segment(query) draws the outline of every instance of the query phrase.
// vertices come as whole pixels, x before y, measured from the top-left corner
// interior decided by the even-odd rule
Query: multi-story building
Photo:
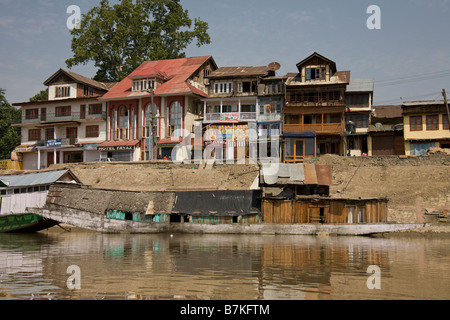
[[[206,88],[207,76],[217,68],[216,63],[211,56],[196,57],[153,61],[146,61],[101,98],[100,101],[108,102],[107,134],[106,141],[98,146],[103,156],[125,161],[152,160],[158,158],[171,158],[173,148],[179,144],[186,136],[195,137],[194,130],[195,121],[202,119],[203,107],[200,99],[208,97]]]
[[[96,147],[106,139],[106,104],[97,100],[112,87],[115,83],[104,83],[96,81],[66,70],[60,69],[43,83],[48,89],[48,101],[14,103],[13,105],[22,108],[22,115],[20,119],[16,119],[13,125],[21,128],[22,139],[21,144],[15,150],[23,162],[23,170],[34,170],[48,167],[52,164],[82,162],[93,161],[100,158],[100,154]]]
[[[251,129],[256,137],[258,128],[257,123],[261,119],[260,129],[266,129],[279,128],[279,123],[281,119],[281,113],[283,86],[279,78],[275,77],[275,71],[268,66],[240,66],[236,67],[222,67],[208,75],[209,83],[208,98],[203,99],[204,107],[204,116],[203,123],[205,127],[205,146],[219,143],[224,155],[214,155],[218,158],[229,160],[242,159],[249,155],[249,137]],[[253,157],[256,159],[257,146],[255,145]]]
[[[297,64],[298,73],[289,73],[286,83],[286,99],[283,111],[283,162],[288,163],[295,163],[302,162],[305,157],[313,157],[323,154],[344,154],[344,146],[342,135],[345,130],[345,116],[346,106],[345,95],[346,89],[350,82],[350,71],[337,71],[335,62],[317,53],[314,53],[307,58]]]
[[[405,155],[419,155],[426,154],[430,147],[450,148],[450,139],[449,116],[444,101],[434,100],[432,101],[416,101],[404,102],[402,105],[404,124]]]
[[[371,120],[374,85],[373,79],[351,79],[349,84],[346,89],[345,94],[346,104],[345,119],[346,129],[344,135],[344,154],[351,156],[369,155],[369,128]]]

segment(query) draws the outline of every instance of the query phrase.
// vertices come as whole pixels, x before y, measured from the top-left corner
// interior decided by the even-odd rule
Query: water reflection
[[[82,232],[49,232],[32,235],[0,235],[0,299],[215,299],[219,300],[292,299],[450,299],[450,239],[394,239],[347,237],[273,236],[205,235],[115,235]],[[67,268],[72,265],[80,266],[81,273],[81,290],[68,290],[66,283],[68,277]],[[366,283],[369,275],[366,270],[372,264],[380,267],[381,290],[368,290]]]

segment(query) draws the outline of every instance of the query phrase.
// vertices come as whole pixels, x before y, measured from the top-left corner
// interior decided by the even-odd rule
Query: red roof
[[[120,82],[100,99],[104,100],[124,98],[130,98],[134,96],[141,96],[146,93],[140,92],[138,93],[132,92],[132,78],[137,78],[147,76],[157,76],[169,79],[155,90],[155,95],[169,95],[192,94],[208,97],[206,93],[187,83],[187,81],[205,62],[213,58],[210,56],[197,57],[174,59],[151,61],[145,61],[127,77]]]

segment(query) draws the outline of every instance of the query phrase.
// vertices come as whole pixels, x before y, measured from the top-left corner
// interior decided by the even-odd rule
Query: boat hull
[[[105,216],[93,213],[67,208],[61,210],[31,209],[28,210],[47,218],[84,229],[106,233],[128,233],[135,234],[158,233],[180,233],[203,234],[257,234],[304,235],[331,235],[360,236],[408,230],[425,227],[425,224],[352,224],[335,225],[315,224],[205,224],[183,223],[160,223],[140,222],[110,219]]]
[[[26,233],[37,232],[46,229],[50,228],[58,224],[59,222],[46,218],[36,214],[28,213],[18,214],[0,216],[0,233]]]

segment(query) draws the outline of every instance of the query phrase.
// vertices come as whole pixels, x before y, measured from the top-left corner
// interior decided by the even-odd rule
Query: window
[[[66,138],[69,139],[76,139],[78,137],[77,128],[75,127],[70,127],[66,128]]]
[[[56,87],[55,90],[55,97],[58,98],[66,97],[70,97],[70,86],[66,86],[62,87]]]
[[[355,124],[356,128],[367,128],[368,126],[368,121],[369,117],[368,115],[360,114],[351,114],[346,116],[346,121],[347,123],[351,121],[352,122]]]
[[[89,105],[89,114],[91,115],[95,115],[102,114],[102,104],[91,104],[93,105]]]
[[[422,131],[422,116],[411,116],[410,119],[410,131]]]
[[[233,91],[233,86],[232,82],[216,82],[214,86],[214,92],[215,94],[226,93],[232,93]]]
[[[39,109],[29,109],[25,110],[25,119],[29,120],[30,119],[37,119],[39,117],[38,112],[39,114]]]
[[[99,127],[98,125],[94,125],[92,126],[86,126],[86,132],[85,134],[86,138],[94,138],[99,137]]]
[[[29,129],[28,132],[28,141],[37,141],[41,140],[41,130],[39,129]]]
[[[349,106],[358,107],[367,107],[369,104],[369,95],[349,95],[347,98],[347,102]]]
[[[45,132],[46,132],[46,140],[53,140],[55,136],[55,129],[53,128],[47,128]]]
[[[233,105],[223,105],[222,108],[222,112],[225,113],[238,112],[238,107],[237,105],[231,106]]]
[[[66,106],[62,107],[56,107],[55,117],[63,117],[70,116],[71,114],[71,107],[69,106]]]
[[[325,80],[326,78],[326,69],[322,67],[323,68],[306,68],[305,73],[305,77],[307,81],[316,80]]]
[[[301,122],[301,115],[290,115],[288,113],[285,117],[285,124],[300,124]]]
[[[256,106],[253,104],[249,105],[241,105],[241,112],[245,112],[252,113],[256,112]]]
[[[171,134],[177,132],[177,130],[181,130],[182,128],[182,108],[179,102],[173,102],[170,108],[170,124]],[[178,131],[178,135],[182,136],[181,135],[181,132]]]
[[[93,96],[94,94],[94,90],[93,88],[88,86],[84,86],[84,96]]]
[[[207,113],[220,113],[220,105],[207,105]]]
[[[118,137],[120,140],[124,140],[128,139],[129,115],[128,117],[129,113],[126,107],[127,106],[120,106],[119,109],[119,122]]]
[[[443,114],[443,128],[444,130],[448,130],[449,128],[449,119],[447,114]]]
[[[427,115],[426,118],[426,130],[430,130],[428,131],[434,130],[438,130],[439,128],[439,116],[437,115]]]
[[[132,91],[137,92],[142,92],[146,91],[150,89],[155,89],[155,80],[149,79],[141,79],[139,80],[134,80],[132,86]]]

